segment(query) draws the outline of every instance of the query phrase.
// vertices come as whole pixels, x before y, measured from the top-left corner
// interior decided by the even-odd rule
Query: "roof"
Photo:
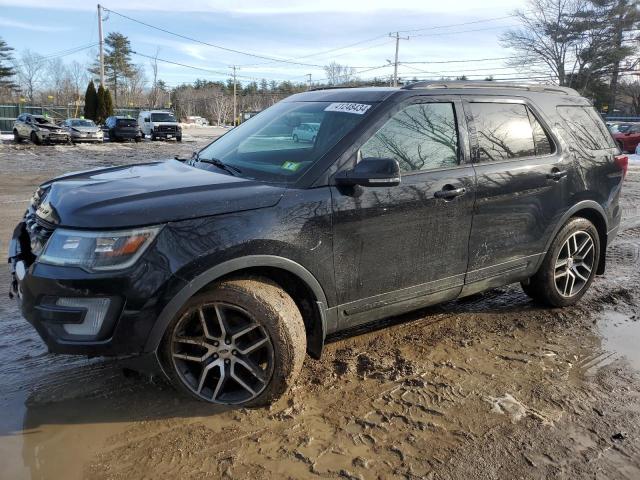
[[[476,94],[497,93],[504,95],[515,95],[525,92],[540,94],[552,94],[573,97],[580,97],[578,92],[570,88],[551,85],[516,83],[511,83],[496,81],[426,81],[417,82],[400,87],[373,87],[331,88],[313,90],[290,96],[284,101],[320,101],[343,102],[382,102],[392,95],[401,93],[408,94],[412,91],[422,91],[432,94],[468,94],[472,92]]]

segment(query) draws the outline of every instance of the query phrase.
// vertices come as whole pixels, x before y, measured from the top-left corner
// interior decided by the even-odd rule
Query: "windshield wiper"
[[[201,158],[197,153],[194,159],[195,161],[214,165],[216,167],[226,171],[232,175],[242,174],[242,171],[240,169],[234,166],[227,164],[216,158]]]

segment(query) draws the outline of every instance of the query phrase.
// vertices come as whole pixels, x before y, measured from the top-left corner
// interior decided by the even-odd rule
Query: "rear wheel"
[[[538,272],[530,279],[528,284],[522,284],[523,289],[527,295],[540,302],[557,307],[562,307],[575,304],[587,291],[595,276],[600,256],[600,241],[598,232],[594,225],[588,220],[583,218],[573,218],[562,228],[552,243]]]
[[[254,278],[224,281],[209,291],[194,296],[182,309],[167,328],[159,351],[162,363],[173,384],[179,389],[198,399],[212,403],[251,406],[264,405],[277,399],[288,390],[302,367],[306,348],[305,328],[299,311],[294,301],[281,288],[265,279]]]

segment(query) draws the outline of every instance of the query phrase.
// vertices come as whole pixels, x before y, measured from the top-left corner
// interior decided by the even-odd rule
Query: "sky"
[[[407,0],[395,3],[389,0],[324,0],[308,1],[258,0],[210,1],[183,0],[105,0],[106,11],[103,21],[105,36],[114,30],[130,38],[134,62],[144,66],[150,78],[150,59],[144,56],[158,56],[159,77],[172,86],[197,79],[222,80],[230,76],[230,65],[238,65],[238,79],[243,83],[263,78],[279,81],[306,82],[310,73],[312,81],[322,81],[326,76],[322,67],[332,61],[355,67],[358,78],[390,77],[396,42],[388,33],[399,31],[402,38],[399,48],[399,76],[405,78],[435,78],[467,74],[471,79],[494,73],[496,79],[517,77],[517,73],[506,67],[503,58],[513,53],[500,46],[499,37],[505,31],[518,25],[511,15],[515,9],[524,7],[524,0],[459,0],[455,2]],[[97,54],[98,31],[96,3],[77,0],[0,0],[0,35],[18,54],[25,49],[66,61],[92,62]],[[177,36],[137,23],[132,19],[181,35]],[[457,63],[438,63],[452,60],[465,60]],[[182,38],[186,36],[209,45]]]

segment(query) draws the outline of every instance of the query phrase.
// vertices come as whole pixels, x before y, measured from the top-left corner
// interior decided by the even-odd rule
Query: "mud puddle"
[[[617,355],[621,356],[631,364],[635,369],[640,370],[640,312],[633,314],[627,314],[612,310],[605,310],[598,322],[598,329],[603,338],[603,348],[607,351]]]

